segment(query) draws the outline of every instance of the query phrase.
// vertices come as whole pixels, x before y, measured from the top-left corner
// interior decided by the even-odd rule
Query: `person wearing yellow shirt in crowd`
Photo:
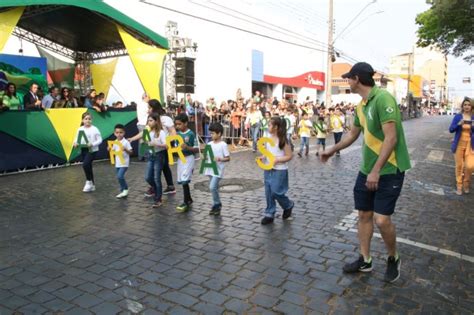
[[[320,150],[321,145],[322,147],[322,152],[326,151],[325,150],[327,133],[327,124],[325,123],[325,119],[323,115],[322,115],[318,117],[318,121],[314,123],[314,128],[316,132],[317,142],[316,151],[317,149],[316,156],[319,156]]]
[[[10,111],[11,110],[17,110],[21,109],[21,104],[20,100],[17,96],[16,91],[16,85],[13,83],[8,83],[6,87],[4,95],[3,95],[1,100],[2,100],[3,107],[8,107]]]
[[[335,144],[339,143],[341,140],[344,130],[345,117],[344,116],[341,111],[339,107],[336,107],[334,112],[330,117],[330,124],[334,137]],[[336,151],[336,156],[340,155],[340,151]]]
[[[470,191],[470,183],[473,171],[474,171],[474,129],[473,120],[474,120],[472,100],[466,97],[462,102],[461,113],[456,114],[449,128],[450,133],[455,133],[454,139],[452,142],[451,149],[455,156],[456,171],[457,195],[462,195],[464,188],[464,193],[468,194]]]
[[[301,140],[300,148],[300,152],[298,154],[299,157],[302,157],[303,150],[306,146],[305,156],[308,156],[309,152],[309,141],[311,133],[312,125],[310,120],[309,119],[308,113],[304,112],[302,114],[302,119],[299,123],[298,128],[299,126],[299,133]]]

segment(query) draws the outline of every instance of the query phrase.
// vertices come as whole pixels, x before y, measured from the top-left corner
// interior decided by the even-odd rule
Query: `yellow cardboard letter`
[[[263,163],[263,161],[259,158],[256,159],[257,164],[261,169],[266,170],[271,170],[273,167],[275,163],[275,158],[273,154],[271,154],[271,152],[266,149],[265,144],[268,143],[272,146],[276,146],[274,140],[268,137],[263,137],[258,140],[257,145],[258,150],[259,150],[266,159],[268,162],[267,164]]]
[[[182,163],[186,163],[186,160],[182,151],[181,145],[185,142],[184,141],[181,136],[177,135],[173,135],[175,136],[168,136],[166,137],[166,141],[168,148],[169,165],[173,165],[174,163],[173,157],[173,153],[177,153],[179,158],[180,159]],[[178,143],[177,147],[172,147],[171,143],[172,141],[177,141]]]
[[[123,147],[122,143],[116,140],[115,141],[109,140],[107,142],[108,144],[110,160],[112,165],[115,165],[115,156],[118,156],[120,161],[122,165],[126,163],[125,162],[123,154]],[[119,149],[116,152],[114,149],[114,145],[117,145]]]

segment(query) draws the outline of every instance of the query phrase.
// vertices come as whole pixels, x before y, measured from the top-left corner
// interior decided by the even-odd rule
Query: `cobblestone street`
[[[254,153],[236,152],[227,166],[225,186],[221,191],[223,207],[221,217],[209,217],[212,200],[207,188],[208,179],[195,170],[191,190],[194,202],[191,212],[178,214],[174,209],[183,200],[180,186],[175,196],[165,196],[163,208],[151,209],[151,200],[142,196],[147,187],[144,180],[145,163],[133,162],[126,175],[131,192],[127,200],[117,200],[118,186],[113,168],[109,162],[94,162],[97,191],[89,194],[82,193],[84,175],[80,166],[0,177],[2,195],[0,199],[0,313],[48,314],[194,314],[384,314],[388,313],[469,314],[474,313],[474,242],[473,195],[455,196],[454,160],[449,148],[452,137],[447,131],[452,115],[411,120],[403,123],[414,168],[407,173],[404,187],[393,218],[396,223],[402,264],[401,278],[393,285],[383,282],[387,254],[381,238],[375,236],[371,244],[375,270],[369,274],[346,275],[342,273],[342,266],[358,257],[357,217],[353,210],[352,190],[359,167],[361,140],[323,166],[314,154],[315,139],[311,138],[311,155],[305,159],[295,156],[290,165],[290,197],[296,202],[293,221],[284,221],[278,218],[272,226],[260,226],[264,205],[263,172],[256,166]]]

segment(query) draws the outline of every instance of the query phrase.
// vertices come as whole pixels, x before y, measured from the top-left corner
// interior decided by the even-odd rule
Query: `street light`
[[[428,88],[428,108],[430,108],[431,104],[431,67],[429,64],[429,74],[428,79],[429,83]],[[428,62],[432,61],[431,60],[431,59],[427,61]]]
[[[334,23],[333,16],[333,0],[329,0],[329,16],[328,43],[327,68],[326,77],[327,75],[326,82],[326,107],[331,107],[332,83],[332,66],[334,55],[334,43],[355,20],[371,5],[375,3],[378,0],[373,0],[366,4],[355,16],[343,29],[333,40]]]

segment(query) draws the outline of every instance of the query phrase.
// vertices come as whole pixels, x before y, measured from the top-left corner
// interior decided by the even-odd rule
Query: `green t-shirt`
[[[3,95],[2,100],[3,107],[4,106],[8,107],[12,110],[16,110],[20,109],[21,104],[19,98],[14,96],[11,97],[11,98],[7,95]]]
[[[194,133],[189,129],[188,130],[184,132],[178,131],[177,134],[178,135],[182,138],[185,144],[190,147],[198,147],[197,140]],[[183,154],[186,156],[193,155],[195,154],[191,151],[187,150],[183,150]]]
[[[395,122],[397,135],[397,143],[387,162],[380,171],[380,175],[396,174],[397,169],[403,172],[411,168],[410,160],[407,148],[403,129],[401,121],[401,115],[395,99],[390,93],[375,86],[370,92],[366,104],[363,100],[358,104],[354,120],[354,126],[361,128],[364,136],[362,152],[362,159],[361,172],[366,175],[370,173],[374,166],[380,153],[384,139],[382,124],[389,122]]]

